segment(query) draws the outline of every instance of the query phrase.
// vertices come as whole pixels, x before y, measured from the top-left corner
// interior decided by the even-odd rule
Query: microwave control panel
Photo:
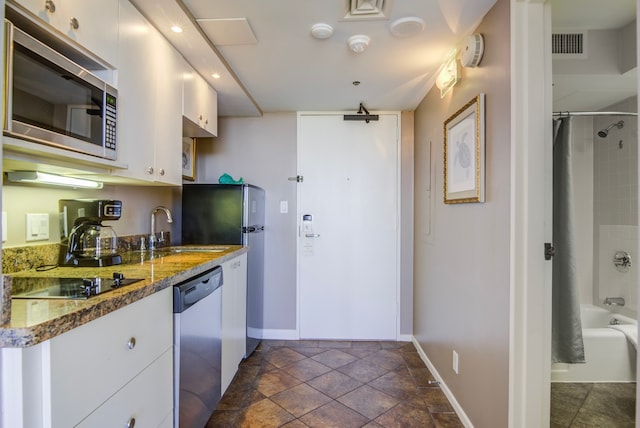
[[[105,147],[108,149],[116,150],[116,98],[110,94],[106,94],[106,107],[105,130]]]

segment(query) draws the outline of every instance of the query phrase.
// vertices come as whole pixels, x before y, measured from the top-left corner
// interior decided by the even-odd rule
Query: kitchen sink
[[[132,264],[141,262],[175,255],[191,253],[222,253],[228,250],[229,246],[209,246],[205,247],[169,247],[159,248],[155,250],[138,250],[126,252],[121,254],[123,262],[123,264]]]

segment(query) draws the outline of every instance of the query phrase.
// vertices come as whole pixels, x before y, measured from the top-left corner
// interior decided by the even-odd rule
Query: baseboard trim
[[[441,389],[451,404],[463,425],[467,428],[473,428],[473,425],[461,406],[438,372],[435,367],[431,362],[415,337],[412,337],[412,342],[421,358],[431,373],[439,383]]]
[[[299,332],[295,329],[262,329],[262,338],[266,340],[299,340]]]

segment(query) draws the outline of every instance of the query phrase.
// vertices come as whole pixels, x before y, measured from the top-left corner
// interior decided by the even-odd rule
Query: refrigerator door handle
[[[264,231],[264,226],[247,226],[242,228],[242,232],[245,233],[252,233]]]

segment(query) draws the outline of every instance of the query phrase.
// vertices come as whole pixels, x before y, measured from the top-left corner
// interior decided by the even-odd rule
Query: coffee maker
[[[96,267],[118,265],[122,263],[121,255],[116,254],[117,246],[117,237],[112,227],[103,225],[102,222],[106,220],[117,220],[121,217],[122,202],[117,200],[67,199],[59,200],[60,224],[61,237],[59,261],[59,266]]]

